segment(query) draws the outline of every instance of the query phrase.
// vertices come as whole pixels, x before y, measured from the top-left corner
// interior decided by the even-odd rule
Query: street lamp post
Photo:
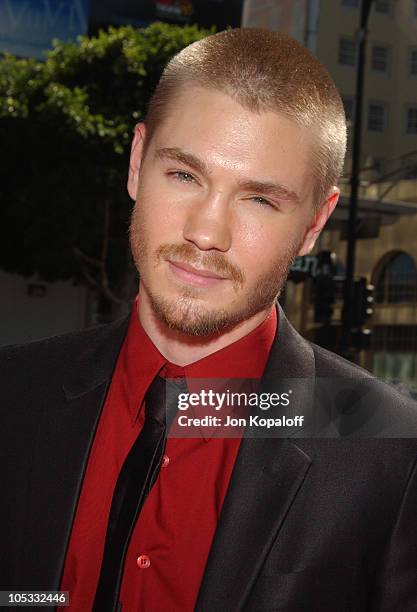
[[[367,27],[369,15],[373,0],[362,0],[361,7],[357,64],[357,73],[354,114],[354,124],[352,150],[352,169],[350,182],[351,186],[349,210],[346,268],[346,274],[344,288],[344,301],[342,319],[341,353],[346,357],[351,358],[351,335],[353,319],[351,306],[353,297],[355,265],[355,257],[357,222],[358,196],[360,181],[361,129],[362,125],[362,114],[365,65],[365,58],[367,35]]]

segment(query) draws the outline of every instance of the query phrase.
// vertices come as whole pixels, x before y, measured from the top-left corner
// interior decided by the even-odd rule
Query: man
[[[416,406],[342,359],[301,339],[275,304],[294,256],[309,253],[337,202],[346,143],[345,119],[339,94],[325,69],[301,45],[283,34],[254,29],[223,32],[187,47],[169,63],[152,99],[145,122],[136,126],[127,187],[135,203],[130,230],[132,253],[140,275],[139,293],[130,320],[5,350],[1,355],[4,450],[2,590],[68,590],[71,610],[227,611],[244,610],[333,611],[415,611],[417,607],[417,450]],[[304,388],[322,378],[349,380],[347,397],[332,393],[324,402],[326,415],[333,401],[339,416],[319,423],[320,436],[312,437],[308,426],[297,435],[247,435],[245,431],[229,438],[206,433],[192,438],[166,437],[167,423],[156,434],[147,432],[154,382],[161,378],[185,381],[189,390],[197,379],[252,379],[266,381],[301,380]],[[362,381],[372,381],[382,416],[369,415],[370,396],[361,394]],[[349,421],[357,394],[361,400],[356,408],[356,431]],[[307,394],[297,407],[307,409]],[[405,432],[411,439],[394,439]]]

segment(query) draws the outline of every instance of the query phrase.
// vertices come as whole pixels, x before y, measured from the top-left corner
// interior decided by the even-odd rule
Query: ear
[[[138,123],[135,128],[134,138],[132,142],[127,186],[129,195],[135,202],[136,200],[139,180],[139,173],[142,160],[146,131],[145,123]]]
[[[300,256],[305,255],[311,251],[314,246],[317,239],[328,219],[333,212],[340,196],[340,191],[337,187],[333,187],[326,199],[320,206],[315,214],[307,231],[304,237],[304,239],[297,255]]]

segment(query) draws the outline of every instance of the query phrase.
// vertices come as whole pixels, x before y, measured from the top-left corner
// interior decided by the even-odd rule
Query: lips
[[[191,274],[197,276],[219,280],[225,280],[226,277],[219,275],[212,271],[204,269],[196,268],[188,263],[168,260],[171,265]]]
[[[168,259],[167,261],[171,277],[183,284],[190,285],[199,289],[207,289],[222,286],[228,279],[210,270],[202,268],[197,268],[187,263]]]

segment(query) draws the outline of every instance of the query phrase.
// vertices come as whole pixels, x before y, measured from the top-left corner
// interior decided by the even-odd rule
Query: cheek
[[[302,226],[294,221],[283,216],[278,220],[266,215],[261,222],[250,222],[242,223],[239,230],[238,239],[235,243],[237,249],[239,243],[242,251],[247,252],[254,259],[268,260],[273,261],[280,257],[292,252],[301,241],[304,234]]]
[[[170,203],[165,193],[152,190],[152,195],[148,194],[145,190],[140,190],[136,207],[136,211],[134,215],[136,223],[136,227],[146,236],[146,241],[149,246],[158,246],[162,243],[174,240],[178,241],[178,229],[181,224],[180,214],[180,208],[173,202]]]
[[[267,215],[261,216],[251,215],[241,216],[234,218],[234,237],[236,246],[241,245],[243,249],[249,252],[253,255],[258,254],[260,249],[264,249],[265,245],[269,245],[274,244],[275,238],[275,230],[272,229]]]

